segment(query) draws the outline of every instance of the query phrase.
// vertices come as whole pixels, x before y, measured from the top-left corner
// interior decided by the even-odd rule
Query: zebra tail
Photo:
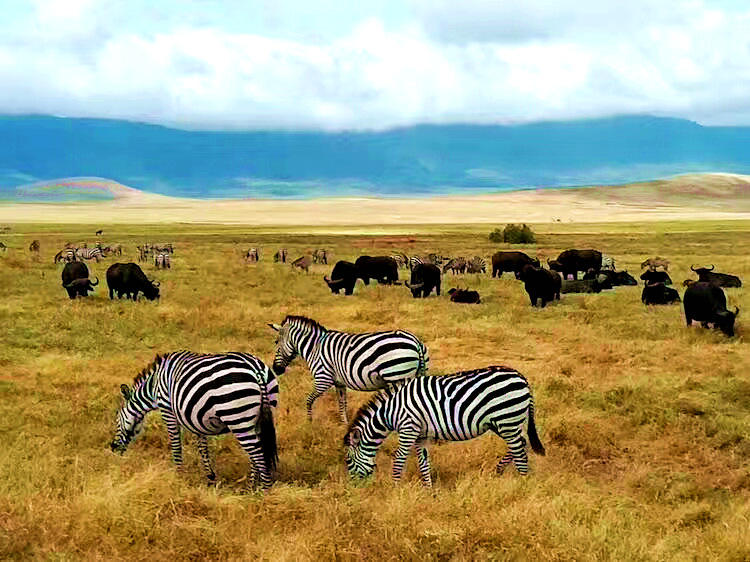
[[[269,472],[272,473],[276,470],[278,459],[277,441],[272,409],[268,399],[267,390],[265,381],[260,380],[261,392],[261,408],[258,425],[258,430],[262,452],[266,466]]]
[[[418,347],[419,360],[419,364],[417,370],[416,376],[425,376],[427,371],[429,359],[428,352],[426,346],[420,341]]]
[[[528,421],[527,432],[532,450],[537,454],[544,456],[546,452],[539,438],[536,427],[534,417],[534,404],[533,397],[530,401],[528,409]]]

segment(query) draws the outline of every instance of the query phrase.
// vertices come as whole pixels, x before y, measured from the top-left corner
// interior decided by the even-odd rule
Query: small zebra
[[[160,268],[164,269],[171,268],[170,254],[166,252],[162,252],[154,255],[154,264],[157,269]]]
[[[232,432],[250,458],[251,468],[249,482],[254,485],[258,476],[264,489],[270,488],[277,460],[276,440],[272,409],[278,405],[278,386],[276,376],[261,360],[247,353],[202,354],[180,351],[156,357],[154,361],[135,378],[132,388],[122,384],[121,391],[124,401],[118,412],[116,435],[110,446],[113,451],[123,454],[132,440],[141,432],[146,413],[158,408],[167,427],[173,461],[178,467],[182,466],[181,429],[185,428],[196,435],[201,461],[209,483],[214,483],[215,477],[209,454],[207,436]]]
[[[433,253],[431,253],[426,256],[412,256],[409,260],[409,266],[411,270],[415,269],[417,265],[422,264],[432,264],[438,266],[442,264],[444,260],[443,256]]]
[[[610,256],[602,253],[602,261],[601,270],[610,270],[615,271],[615,259]]]
[[[473,256],[467,263],[467,273],[486,273],[487,263],[485,259],[479,256]]]
[[[57,253],[54,258],[54,263],[56,264],[61,262],[70,263],[77,261],[75,249],[67,247]]]
[[[410,262],[409,257],[405,253],[401,252],[395,252],[390,256],[396,261],[398,268],[407,268]]]
[[[87,260],[94,259],[98,263],[101,258],[103,258],[103,254],[101,248],[97,247],[91,248],[84,247],[82,248],[78,248],[74,251],[77,257],[82,260]]]
[[[312,256],[308,254],[309,255],[304,255],[292,261],[291,264],[292,269],[296,268],[306,271],[304,272],[309,272],[309,269],[313,262]]]
[[[285,248],[280,248],[274,255],[274,262],[277,263],[281,262],[282,263],[286,263],[287,255],[287,249]]]
[[[467,266],[467,261],[464,257],[450,258],[447,263],[443,267],[443,273],[445,274],[449,270],[454,274],[461,273],[465,273]]]
[[[39,240],[35,239],[30,243],[29,250],[30,252],[39,253],[40,249],[40,244]]]
[[[327,257],[327,251],[324,249],[319,249],[312,252],[313,263],[320,264],[328,264]]]
[[[317,398],[334,386],[338,392],[340,417],[342,422],[347,422],[346,389],[369,391],[381,389],[389,385],[399,384],[426,373],[429,360],[427,348],[415,335],[405,331],[390,331],[355,334],[326,329],[316,321],[300,316],[287,316],[281,325],[269,324],[271,328],[278,332],[277,345],[273,366],[275,373],[279,376],[299,353],[306,362],[313,376],[313,389],[308,396],[306,403],[308,419],[312,420],[312,407]]]
[[[1,241],[0,242],[0,251],[1,249],[4,253],[7,249],[7,246]]]
[[[258,262],[259,260],[259,252],[258,248],[253,247],[253,248],[248,249],[245,254],[245,261],[248,262]]]
[[[528,422],[527,433],[533,451],[543,456],[546,452],[538,436],[534,419],[534,404],[528,381],[516,369],[500,366],[490,366],[485,368],[441,376],[428,376],[416,378],[397,388],[387,388],[378,393],[356,413],[344,439],[344,444],[348,447],[346,461],[350,476],[368,477],[372,474],[378,449],[389,433],[396,431],[399,437],[399,447],[394,456],[392,475],[395,481],[399,481],[409,453],[415,448],[422,482],[428,487],[432,486],[429,457],[426,445],[428,440],[462,441],[472,439],[490,430],[506,441],[509,451],[497,462],[496,471],[501,474],[509,463],[514,463],[519,473],[525,476],[528,472],[528,460],[522,431],[524,422]]]

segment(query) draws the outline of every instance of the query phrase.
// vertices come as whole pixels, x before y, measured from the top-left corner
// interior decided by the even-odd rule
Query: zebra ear
[[[128,400],[132,394],[132,392],[130,388],[125,384],[121,384],[121,387],[120,387],[122,395],[125,400]]]
[[[281,326],[277,324],[272,323],[268,323],[268,326],[273,329],[273,330],[278,332],[281,330]]]

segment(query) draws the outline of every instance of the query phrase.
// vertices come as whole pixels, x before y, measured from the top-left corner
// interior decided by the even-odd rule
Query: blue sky
[[[338,0],[307,1],[45,0],[19,1],[0,0],[0,114],[39,113],[70,116],[119,118],[201,129],[381,129],[423,123],[517,123],[643,113],[687,118],[706,124],[750,126],[750,3],[733,0],[524,0],[389,0],[369,3]]]

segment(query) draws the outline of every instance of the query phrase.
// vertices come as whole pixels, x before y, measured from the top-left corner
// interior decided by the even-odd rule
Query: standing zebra
[[[279,332],[273,368],[277,375],[282,374],[291,361],[299,354],[307,363],[313,377],[314,386],[306,401],[308,419],[312,420],[312,408],[316,399],[335,385],[339,398],[339,411],[342,422],[347,422],[346,389],[369,391],[381,389],[394,384],[399,384],[426,373],[429,358],[426,346],[414,335],[405,331],[390,331],[357,334],[328,330],[314,320],[300,316],[287,316],[281,325],[269,324],[271,328]]]
[[[29,248],[29,252],[33,252],[38,254],[40,250],[40,244],[39,240],[35,239],[30,243]]]
[[[259,260],[259,252],[258,248],[254,247],[248,249],[245,254],[245,261],[248,262],[258,262]]]
[[[475,256],[467,261],[467,273],[486,273],[487,263],[485,259],[479,256]]]
[[[285,248],[280,248],[274,255],[274,262],[276,263],[280,262],[282,263],[286,263],[287,255],[287,249]]]
[[[77,261],[76,254],[76,250],[73,248],[68,248],[66,247],[55,255],[54,262],[56,264],[62,262],[69,263]]]
[[[395,252],[390,256],[396,261],[398,268],[407,268],[409,265],[409,257],[405,253],[401,252]]]
[[[98,247],[90,248],[85,247],[76,249],[75,253],[78,258],[85,260],[95,259],[97,264],[102,257],[103,259],[103,254],[101,248],[97,246]]]
[[[156,357],[154,361],[136,377],[131,388],[123,384],[121,390],[124,401],[118,412],[116,435],[110,446],[112,450],[123,454],[130,443],[142,430],[144,418],[147,413],[158,408],[167,427],[173,461],[178,467],[182,466],[181,428],[186,429],[197,435],[197,444],[203,467],[210,484],[215,480],[208,449],[207,436],[232,432],[252,461],[249,481],[254,485],[258,476],[264,489],[270,488],[277,459],[276,440],[272,409],[277,406],[278,386],[276,376],[262,361],[250,354],[235,352],[213,355],[179,351]]]
[[[461,372],[450,375],[418,377],[395,389],[388,388],[378,393],[358,411],[343,441],[348,446],[346,466],[351,476],[369,476],[373,472],[377,450],[390,432],[397,431],[399,438],[399,447],[394,457],[392,472],[394,480],[400,480],[404,464],[413,447],[416,451],[421,479],[426,486],[432,486],[428,451],[425,446],[428,440],[461,441],[471,439],[491,430],[506,441],[510,450],[500,460],[495,470],[501,474],[510,462],[514,463],[519,473],[525,476],[528,472],[528,460],[525,448],[526,442],[522,435],[523,423],[528,421],[527,432],[533,451],[543,456],[546,452],[538,436],[534,420],[534,404],[528,381],[516,370],[500,366],[490,366],[482,369]]]

